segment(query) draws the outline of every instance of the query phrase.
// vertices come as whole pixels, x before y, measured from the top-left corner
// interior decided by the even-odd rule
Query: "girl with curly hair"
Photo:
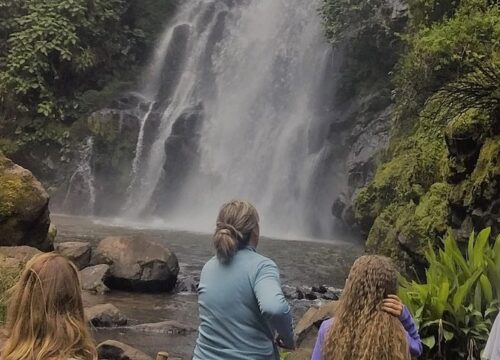
[[[415,324],[409,312],[396,295],[397,291],[397,273],[390,259],[382,256],[371,255],[361,257],[357,259],[351,269],[334,319],[326,320],[321,326],[311,360],[344,360],[348,359],[363,360],[408,360],[413,356],[419,356],[422,352],[422,344]]]
[[[97,360],[97,353],[85,320],[78,272],[75,266],[67,259],[57,253],[46,253],[35,256],[28,262],[25,269],[17,283],[12,290],[12,296],[8,305],[6,330],[8,334],[8,338],[0,354],[0,360]]]

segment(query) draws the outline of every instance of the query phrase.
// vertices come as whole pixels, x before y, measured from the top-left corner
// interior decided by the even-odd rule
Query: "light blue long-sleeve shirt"
[[[270,360],[279,359],[279,354],[274,342],[276,332],[280,335],[286,346],[293,346],[293,328],[290,308],[283,294],[281,287],[278,268],[273,261],[261,255],[257,254],[253,248],[247,247],[237,252],[229,264],[223,264],[215,257],[208,261],[203,268],[198,291],[200,320],[199,332],[193,360]]]

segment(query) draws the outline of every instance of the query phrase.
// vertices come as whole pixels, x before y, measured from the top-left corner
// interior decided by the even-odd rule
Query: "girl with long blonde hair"
[[[396,295],[398,286],[397,273],[390,259],[382,256],[371,255],[358,258],[352,266],[334,318],[324,322],[321,327],[311,360],[409,360],[411,356],[419,356],[422,351],[422,346],[416,326],[409,312]]]
[[[17,283],[12,290],[12,295],[8,305],[6,330],[8,337],[1,352],[0,360],[66,360],[70,359],[87,360],[97,360],[97,353],[85,320],[77,268],[73,264],[61,255],[54,253],[46,253],[35,256],[28,262],[25,269]]]

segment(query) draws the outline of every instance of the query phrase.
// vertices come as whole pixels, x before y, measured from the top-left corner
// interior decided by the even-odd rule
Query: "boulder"
[[[176,284],[179,267],[177,257],[163,245],[147,240],[142,240],[125,237],[108,237],[100,242],[96,251],[93,262],[107,264],[110,266],[110,276],[103,282],[110,288],[142,292],[167,292],[173,290]]]
[[[156,333],[174,335],[185,335],[196,331],[197,330],[187,325],[181,323],[174,320],[161,321],[163,322],[142,324],[131,327],[131,329],[142,332],[152,333]]]
[[[15,260],[19,264],[23,265],[36,255],[41,254],[41,251],[35,248],[27,246],[0,246],[0,254],[6,259],[13,259],[9,261]]]
[[[311,307],[303,316],[297,324],[295,328],[295,333],[297,340],[297,345],[308,348],[312,348],[316,339],[318,329],[323,321],[334,316],[338,303],[335,301],[325,303],[319,307]]]
[[[55,245],[56,251],[65,256],[75,264],[78,268],[80,270],[88,266],[90,262],[91,258],[91,247],[89,243],[83,242],[67,242],[63,243],[59,243]]]
[[[109,288],[105,285],[105,281],[106,281],[110,274],[110,269],[109,265],[102,264],[99,265],[88,267],[80,271],[80,278],[82,289],[98,294],[103,294],[109,292]]]
[[[126,317],[122,314],[118,308],[111,304],[101,304],[89,308],[85,308],[85,314],[86,318],[93,326],[98,327],[105,327],[122,326],[126,325],[128,321]]]
[[[112,340],[108,340],[98,345],[97,349],[98,353],[98,359],[115,360],[153,360],[151,357],[140,351],[126,344],[116,341]]]
[[[44,251],[51,251],[53,248],[53,244],[48,234],[50,223],[48,203],[49,205],[49,196],[39,181],[33,176],[31,172],[17,165],[5,157],[0,152],[0,246],[15,246],[26,245],[34,247]]]

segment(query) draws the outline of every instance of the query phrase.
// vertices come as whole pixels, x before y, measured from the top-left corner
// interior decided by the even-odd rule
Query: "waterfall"
[[[139,168],[141,159],[143,154],[144,138],[146,122],[150,115],[153,109],[154,102],[149,102],[146,112],[140,116],[140,127],[136,145],[134,158],[132,162],[131,181],[127,191],[128,195],[132,192],[137,183],[139,174]],[[125,207],[128,207],[130,202],[128,201]]]
[[[79,161],[75,171],[70,178],[65,198],[62,205],[64,210],[68,212],[90,215],[94,214],[96,200],[95,181],[91,162],[92,160],[94,145],[94,141],[93,137],[88,137],[83,144],[79,153]]]
[[[333,57],[331,48],[324,39],[318,14],[319,1],[289,0],[255,0],[251,1],[219,0],[192,0],[184,3],[162,35],[151,63],[144,73],[141,93],[147,98],[154,99],[162,114],[156,137],[146,154],[142,154],[142,138],[140,134],[133,166],[133,178],[138,175],[137,168],[141,167],[139,187],[132,184],[121,216],[128,219],[163,218],[167,224],[188,229],[211,230],[221,203],[234,198],[244,198],[254,203],[261,214],[263,233],[288,237],[309,236],[327,237],[331,235],[333,224],[330,208],[335,194],[335,181],[338,171],[332,163],[332,151],[326,140],[332,115],[331,96],[333,76],[329,73]],[[141,131],[152,109],[151,104],[142,121]]]

